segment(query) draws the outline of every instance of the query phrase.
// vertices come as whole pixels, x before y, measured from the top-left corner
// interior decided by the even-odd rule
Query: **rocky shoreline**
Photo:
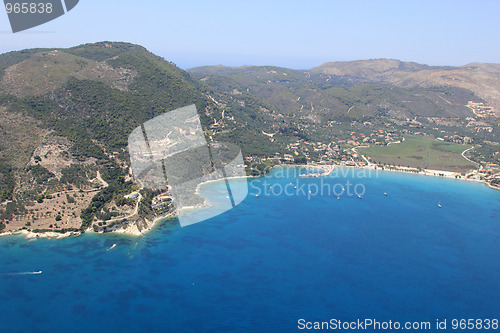
[[[99,234],[113,233],[118,234],[126,234],[134,236],[140,236],[145,234],[153,229],[159,221],[175,217],[176,215],[175,211],[173,211],[168,213],[157,216],[151,220],[144,218],[134,221],[126,221],[125,223],[115,226],[113,229],[104,231],[96,232]],[[47,239],[61,239],[71,237],[77,237],[85,233],[96,233],[94,230],[89,228],[83,232],[78,231],[58,232],[54,231],[40,232],[35,232],[27,230],[19,230],[0,233],[0,237],[19,235],[25,235],[25,239],[36,239],[40,238]]]

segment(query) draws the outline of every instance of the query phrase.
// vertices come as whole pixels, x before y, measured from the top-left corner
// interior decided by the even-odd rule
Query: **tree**
[[[74,197],[68,194],[66,195],[67,201],[69,204],[76,202],[75,201]]]

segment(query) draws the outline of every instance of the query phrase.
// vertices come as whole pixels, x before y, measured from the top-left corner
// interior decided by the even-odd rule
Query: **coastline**
[[[378,171],[396,172],[409,174],[447,178],[458,180],[481,183],[487,185],[489,188],[500,191],[500,186],[495,186],[484,180],[464,177],[460,173],[452,171],[426,169],[420,170],[413,168],[390,166],[381,167],[370,163],[369,165],[361,166],[353,166],[338,164],[320,165],[322,164],[279,164],[275,165],[269,169],[269,173],[264,173],[260,175],[249,175],[230,177],[226,179],[246,179],[265,177],[274,169],[279,168],[314,168],[322,170],[326,172],[313,176],[298,174],[299,177],[321,177],[330,175],[335,168],[372,169]],[[157,216],[151,221],[146,219],[142,220],[142,225],[138,225],[138,221],[131,221],[123,228],[117,228],[113,230],[104,232],[97,232],[99,234],[109,233],[120,234],[125,234],[133,236],[142,236],[149,232],[161,221],[171,219],[177,216],[176,209],[162,216]],[[77,237],[87,232],[95,232],[90,228],[83,232],[78,231],[58,232],[56,231],[38,232],[29,231],[25,229],[0,233],[0,237],[15,235],[25,235],[27,239],[35,239],[39,238],[54,239],[61,239],[69,237]],[[204,185],[225,180],[225,179],[214,179],[198,184],[195,194],[199,194],[200,187]],[[206,202],[202,205],[184,208],[195,209],[210,207],[210,204]]]
[[[52,238],[61,239],[73,236],[76,237],[80,236],[83,233],[76,231],[70,231],[62,233],[63,232],[41,232],[39,233],[26,230],[22,229],[24,230],[11,231],[0,233],[0,237],[9,236],[22,235],[26,235],[25,239],[29,239],[44,238],[50,239]]]
[[[339,167],[343,168],[366,169],[370,169],[378,171],[384,171],[395,172],[418,175],[429,176],[443,178],[447,178],[464,181],[481,183],[488,186],[489,188],[500,191],[500,186],[494,186],[485,180],[464,176],[459,172],[443,170],[426,169],[420,170],[413,168],[394,166],[391,165],[382,167],[371,163],[363,166],[354,165],[356,166],[337,164],[324,165],[310,164],[292,165],[282,164],[272,167],[271,170],[276,167],[281,167],[285,166],[301,168],[318,168],[324,170],[325,172],[332,171],[331,167],[337,168]],[[317,176],[318,177],[324,176],[326,174],[322,174]],[[259,178],[266,175],[258,176]]]
[[[493,189],[500,190],[500,187],[496,187],[488,182],[484,180],[476,178],[470,178],[463,176],[458,172],[442,170],[424,169],[420,171],[414,172],[417,170],[413,168],[400,167],[394,166],[389,166],[382,168],[377,166],[376,170],[384,171],[397,172],[411,174],[429,176],[444,178],[448,178],[452,179],[465,181],[482,183]],[[356,167],[359,168],[368,168],[368,166],[364,167]]]
[[[146,234],[152,230],[157,226],[159,222],[174,218],[178,215],[175,210],[174,210],[166,214],[156,217],[151,221],[146,220],[146,222],[140,230],[139,226],[135,223],[131,223],[125,228],[112,231],[105,233],[126,234],[136,236],[142,236]]]

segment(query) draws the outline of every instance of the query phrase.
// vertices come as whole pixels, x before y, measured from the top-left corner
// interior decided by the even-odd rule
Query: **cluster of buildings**
[[[461,144],[471,144],[473,143],[473,139],[472,138],[467,136],[453,135],[447,135],[443,137],[444,141],[446,141]]]
[[[490,181],[497,179],[500,180],[500,166],[497,164],[490,163],[485,165],[485,167],[481,168],[478,170],[478,174],[484,178],[485,180]]]
[[[477,132],[484,131],[486,131],[490,133],[493,131],[493,127],[489,124],[483,121],[477,120],[476,118],[472,117],[467,117],[466,120],[467,121],[466,128],[471,128]]]
[[[482,166],[477,170],[466,176],[469,178],[486,181],[488,183],[493,187],[500,190],[500,166],[497,164],[489,163],[484,166]]]
[[[474,114],[479,117],[496,117],[493,107],[491,107],[484,105],[485,104],[481,102],[479,103],[475,103],[471,101],[470,100],[466,106],[471,109]]]
[[[170,204],[172,200],[171,196],[167,193],[163,193],[157,196],[156,196],[152,199],[152,203],[151,207],[154,209],[167,208],[169,204]]]
[[[290,152],[289,154],[284,154],[282,158],[286,161],[294,161],[295,157],[301,154],[308,158],[311,153],[321,157],[321,160],[328,160],[349,161],[356,158],[350,151],[350,148],[365,146],[369,144],[380,145],[386,145],[392,143],[396,143],[401,141],[402,133],[392,130],[380,129],[366,133],[357,133],[353,130],[348,133],[348,138],[330,142],[331,143],[317,142],[312,142],[301,139],[293,143],[288,143],[287,148]]]

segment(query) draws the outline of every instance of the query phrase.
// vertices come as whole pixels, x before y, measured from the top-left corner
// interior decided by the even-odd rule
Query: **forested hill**
[[[84,229],[91,226],[105,227],[108,220],[112,221],[133,213],[133,202],[123,199],[125,195],[137,190],[129,171],[127,140],[131,131],[146,121],[166,112],[195,103],[208,139],[220,139],[235,142],[241,146],[245,155],[269,156],[278,149],[263,132],[271,132],[274,119],[265,103],[250,95],[234,100],[219,99],[219,95],[208,85],[191,77],[188,73],[175,65],[137,45],[115,42],[101,42],[64,49],[34,49],[0,54],[0,228],[42,230]],[[150,193],[145,193],[137,214],[141,217],[151,215]]]
[[[170,110],[195,103],[204,123],[209,123],[210,114],[218,109],[213,101],[208,98],[201,84],[175,65],[149,52],[141,46],[124,43],[101,42],[64,49],[38,49],[7,53],[0,56],[0,202],[4,203],[0,208],[0,221],[12,219],[17,214],[29,214],[29,206],[46,193],[57,193],[77,186],[83,189],[97,185],[90,182],[99,170],[109,185],[102,204],[96,202],[90,204],[87,219],[91,220],[110,199],[119,197],[118,193],[130,191],[132,184],[128,175],[127,139],[132,130],[146,121]]]
[[[22,110],[51,127],[57,128],[61,131],[78,132],[81,139],[88,138],[96,139],[112,148],[123,148],[126,144],[126,138],[132,129],[149,119],[172,109],[195,102],[201,111],[209,107],[209,103],[199,90],[199,84],[174,65],[150,53],[140,46],[122,43],[97,43],[63,50],[30,50],[6,54],[0,57],[2,104],[6,107]],[[80,151],[84,154],[89,152]]]

